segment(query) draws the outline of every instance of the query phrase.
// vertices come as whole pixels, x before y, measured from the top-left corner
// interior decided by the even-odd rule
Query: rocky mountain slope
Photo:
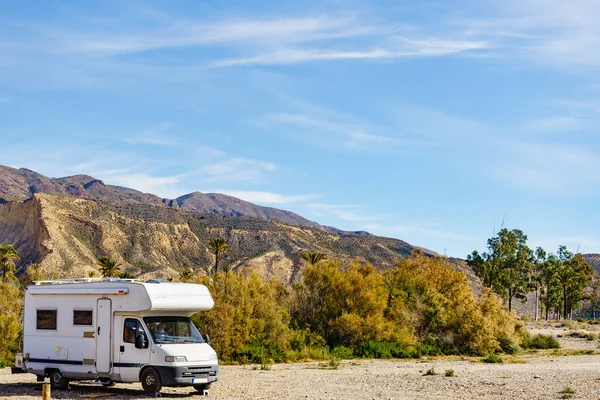
[[[106,201],[116,203],[126,203],[152,205],[176,209],[233,216],[246,216],[278,221],[291,225],[311,227],[333,233],[348,233],[335,228],[321,225],[292,212],[269,207],[259,206],[228,195],[211,193],[207,194],[196,192],[184,195],[176,199],[168,199],[118,186],[106,185],[103,181],[87,175],[77,175],[60,178],[50,178],[28,169],[17,169],[0,165],[0,203],[15,200],[26,200],[36,193],[47,193]],[[359,234],[368,234],[365,232],[353,232]]]
[[[583,256],[586,262],[588,262],[594,269],[597,273],[600,273],[600,254],[597,254],[592,253],[588,254],[584,254]]]
[[[21,256],[20,269],[33,262],[41,262],[43,273],[48,277],[82,277],[94,270],[97,257],[107,255],[122,263],[122,270],[142,278],[159,277],[163,278],[176,277],[183,268],[191,268],[197,273],[204,273],[214,265],[214,256],[207,247],[208,239],[218,236],[226,238],[232,248],[222,264],[240,272],[253,269],[263,278],[277,277],[285,282],[293,282],[298,278],[302,264],[299,252],[317,251],[329,254],[347,265],[355,259],[371,262],[379,268],[390,266],[398,259],[408,256],[414,247],[400,240],[351,234],[340,235],[311,227],[295,226],[261,218],[195,212],[155,205],[129,202],[116,203],[54,194],[37,193],[25,201],[13,201],[0,205],[0,243],[11,243],[17,247]]]

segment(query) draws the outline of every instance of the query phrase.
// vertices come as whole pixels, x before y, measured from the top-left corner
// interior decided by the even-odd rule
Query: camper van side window
[[[57,310],[37,310],[36,329],[43,330],[57,330]]]
[[[92,310],[74,310],[73,313],[73,325],[82,325],[89,326],[93,325]]]
[[[123,342],[128,343],[135,343],[135,339],[138,328],[138,321],[135,319],[127,318],[125,321],[124,325],[123,334]]]

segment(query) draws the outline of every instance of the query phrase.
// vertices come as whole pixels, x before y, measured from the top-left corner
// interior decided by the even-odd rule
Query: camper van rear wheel
[[[162,387],[162,384],[159,373],[153,368],[150,367],[144,370],[141,375],[141,382],[143,390],[147,393],[154,393],[159,392]]]
[[[115,386],[115,382],[111,379],[101,379],[100,381],[102,385],[102,386],[107,387],[111,387]]]
[[[68,387],[69,381],[65,378],[60,370],[53,369],[55,370],[49,370],[50,381],[52,390],[53,389],[65,390],[69,388]]]

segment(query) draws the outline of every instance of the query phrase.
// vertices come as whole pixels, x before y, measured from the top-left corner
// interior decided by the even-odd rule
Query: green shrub
[[[398,343],[390,342],[382,342],[368,341],[362,343],[355,349],[354,354],[363,358],[376,358],[380,359],[401,358],[414,358],[419,357],[419,353],[413,347]]]
[[[355,358],[353,349],[350,348],[345,346],[339,346],[335,348],[334,348],[331,354],[335,357],[339,359],[351,359]]]
[[[452,377],[456,376],[454,374],[454,370],[450,369],[446,370],[445,369],[445,374],[443,374],[447,377]]]
[[[325,365],[325,368],[329,369],[333,369],[337,370],[339,367],[341,363],[340,360],[334,357],[330,358]]]
[[[433,365],[431,368],[426,371],[423,375],[426,376],[434,376],[439,374],[435,371],[434,366]]]
[[[558,393],[561,394],[561,399],[569,399],[573,398],[576,392],[576,390],[568,386],[567,386],[564,388]]]
[[[544,335],[539,334],[532,337],[526,338],[522,340],[521,347],[528,349],[556,349],[560,348],[560,345],[554,336]]]
[[[520,346],[519,345],[516,341],[511,338],[506,337],[502,337],[498,339],[498,340],[503,353],[508,354],[515,354],[520,350]]]
[[[325,346],[312,346],[308,348],[308,354],[310,359],[317,360],[322,360],[329,359],[331,355],[330,354],[329,349]]]
[[[253,343],[249,345],[242,345],[234,354],[234,358],[237,360],[244,360],[250,363],[262,363],[266,360],[271,360],[275,362],[280,362],[287,361],[285,349],[280,348],[277,344],[269,342],[259,342],[257,343]]]
[[[494,353],[490,353],[486,358],[482,359],[482,362],[487,363],[502,363],[504,362],[502,358],[496,354]]]

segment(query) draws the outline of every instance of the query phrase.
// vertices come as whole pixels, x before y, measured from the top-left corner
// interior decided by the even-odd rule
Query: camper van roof
[[[33,296],[44,295],[74,295],[78,296],[95,295],[114,295],[118,297],[127,296],[127,311],[143,311],[147,310],[158,311],[185,311],[191,314],[200,311],[207,311],[213,308],[214,301],[207,287],[201,284],[175,283],[167,281],[152,280],[145,282],[131,279],[109,278],[82,278],[78,279],[68,279],[41,281],[37,281],[27,289],[28,294]]]
[[[33,281],[34,285],[64,284],[78,283],[99,282],[141,282],[140,280],[134,279],[114,278],[75,278],[67,279],[47,280],[43,280]]]

